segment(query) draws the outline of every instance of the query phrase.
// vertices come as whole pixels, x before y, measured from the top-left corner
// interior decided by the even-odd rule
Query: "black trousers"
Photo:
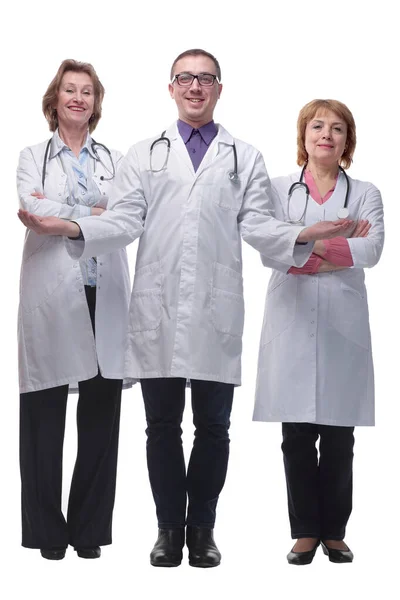
[[[122,381],[105,379],[99,374],[92,379],[79,383],[79,397],[77,410],[78,450],[70,489],[67,518],[63,514],[61,508],[62,482],[62,459],[68,385],[28,393],[20,394],[20,464],[22,487],[22,545],[29,548],[49,548],[65,547],[69,544],[76,547],[90,547],[110,544],[112,519],[115,494]],[[91,316],[94,324],[95,288],[85,288]]]
[[[186,470],[181,436],[182,432],[181,425],[185,403],[185,392],[186,380],[182,378],[141,379],[147,424],[147,459],[150,482],[155,503],[159,528],[180,528],[186,525],[213,528],[215,523],[217,502],[226,478],[229,454],[229,430],[234,388],[232,384],[195,380],[191,380],[193,419],[195,427],[195,437],[187,471]]]
[[[345,535],[345,529],[352,510],[352,472],[354,437],[354,427],[346,427],[299,423],[282,423],[283,438],[282,449],[283,453],[287,487],[289,515],[292,538],[313,537],[322,539],[343,540]],[[319,436],[319,461],[315,444]]]

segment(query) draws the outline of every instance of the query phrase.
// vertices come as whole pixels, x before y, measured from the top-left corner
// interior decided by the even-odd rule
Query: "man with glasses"
[[[234,138],[221,126],[214,123],[213,113],[222,90],[220,67],[215,57],[202,50],[189,50],[178,56],[172,67],[169,91],[177,106],[179,119],[162,134],[137,144],[130,149],[116,177],[111,206],[101,217],[88,217],[75,223],[49,218],[37,218],[21,212],[21,221],[39,233],[60,234],[79,239],[66,241],[69,253],[76,259],[104,254],[128,244],[140,236],[130,314],[127,376],[140,379],[147,418],[147,456],[149,476],[157,512],[159,535],[150,557],[152,565],[168,567],[180,565],[186,535],[190,565],[197,567],[215,567],[222,559],[213,537],[217,502],[225,481],[229,451],[229,429],[234,387],[241,384],[241,356],[244,315],[241,251],[241,237],[272,260],[286,272],[291,265],[302,266],[311,254],[311,240],[324,239],[342,234],[350,222],[320,223],[308,228],[279,222],[271,216],[270,187],[262,156],[256,149]],[[190,381],[195,437],[187,471],[182,448],[181,425],[185,402],[185,387]]]

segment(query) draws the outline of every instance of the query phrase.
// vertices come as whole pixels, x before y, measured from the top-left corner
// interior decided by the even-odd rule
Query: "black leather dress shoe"
[[[214,541],[213,534],[213,529],[187,526],[186,543],[189,550],[189,565],[195,567],[207,568],[208,567],[215,567],[219,565],[221,561],[221,555]]]
[[[184,545],[185,537],[185,532],[184,528],[177,528],[173,529],[158,529],[158,538],[150,554],[150,561],[151,565],[161,567],[175,567],[180,565],[182,560],[182,549]]]
[[[287,561],[288,559],[289,564],[298,565],[306,565],[311,563],[315,555],[317,549],[320,543],[319,540],[313,549],[309,551],[301,552],[294,552],[292,549],[287,556]]]
[[[94,547],[80,548],[76,547],[74,548],[77,553],[78,556],[82,558],[89,559],[95,559],[100,557],[101,555],[101,548],[98,546]]]
[[[64,558],[66,552],[66,548],[54,548],[52,549],[40,549],[41,556],[46,559],[51,560],[60,560]]]
[[[329,548],[325,543],[321,541],[322,551],[323,549],[324,554],[328,556],[330,561],[334,563],[352,563],[354,556],[352,552],[349,548],[346,551],[337,549]]]

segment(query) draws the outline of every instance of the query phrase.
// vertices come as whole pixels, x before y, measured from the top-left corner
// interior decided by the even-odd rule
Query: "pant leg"
[[[225,482],[229,456],[229,438],[230,416],[232,407],[234,388],[233,384],[195,380],[191,380],[193,419],[195,427],[195,437],[188,467],[187,480],[187,488],[189,501],[187,519],[187,524],[191,526],[206,527],[214,527],[218,499]]]
[[[321,535],[322,539],[342,540],[345,535],[345,529],[352,510],[352,473],[354,438],[354,427],[326,426],[319,425],[320,439],[320,455],[319,468],[321,523]]]
[[[78,446],[77,457],[72,478],[69,499],[67,518],[70,544],[76,547],[90,547],[110,544],[112,540],[112,516],[115,497],[122,384],[121,380],[104,379],[99,373],[95,378],[79,383],[79,398],[77,412]]]
[[[158,523],[159,528],[180,528],[185,526],[186,506],[186,473],[184,456],[181,437],[182,433],[181,425],[185,403],[185,392],[186,380],[182,378],[157,378],[141,380],[141,385],[145,408],[147,425],[147,442],[146,446],[149,477],[156,508]]]
[[[67,524],[61,509],[62,487],[62,461],[68,384],[60,387],[20,394],[20,466],[22,489],[22,545],[29,548],[40,548],[47,549],[68,546]]]
[[[79,383],[79,398],[77,410],[78,450],[70,490],[67,518],[70,545],[77,547],[91,547],[112,544],[112,516],[115,498],[122,385],[122,380],[104,379],[99,372],[96,377]],[[96,287],[84,286],[94,334],[95,327]]]
[[[282,447],[287,488],[288,504],[291,535],[293,539],[305,537],[320,537],[319,490],[318,465],[317,451],[315,444],[318,438],[317,425],[306,423],[282,423],[283,442]]]

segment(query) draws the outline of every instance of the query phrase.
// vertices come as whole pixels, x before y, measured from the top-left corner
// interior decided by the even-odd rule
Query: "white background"
[[[299,2],[213,1],[92,2],[38,1],[8,3],[2,15],[1,124],[2,227],[0,237],[3,275],[1,290],[1,376],[2,388],[0,452],[1,468],[0,517],[0,593],[3,598],[119,598],[204,598],[237,597],[306,598],[317,593],[323,598],[388,596],[396,594],[398,493],[399,463],[398,319],[397,251],[399,123],[399,72],[398,17],[394,17],[396,2],[316,1]],[[287,564],[285,556],[291,547],[280,441],[280,424],[251,423],[259,334],[269,271],[263,268],[254,249],[244,247],[246,306],[243,371],[243,386],[236,391],[231,428],[231,461],[226,485],[220,500],[215,535],[224,559],[220,568],[207,570],[192,569],[185,560],[178,569],[154,569],[147,560],[158,529],[145,464],[145,422],[139,386],[123,394],[119,470],[112,546],[104,547],[101,560],[81,561],[70,548],[63,562],[44,561],[37,551],[20,547],[20,490],[18,458],[18,406],[16,328],[19,268],[24,232],[16,216],[15,170],[20,149],[50,137],[41,109],[41,98],[63,58],[92,62],[106,88],[102,119],[95,133],[96,140],[125,152],[132,143],[163,131],[177,116],[167,88],[170,65],[179,52],[194,47],[206,48],[220,60],[224,89],[214,117],[233,134],[261,149],[271,177],[296,170],[296,119],[301,106],[315,98],[335,98],[348,104],[357,123],[358,143],[350,176],[372,181],[382,191],[386,211],[387,241],[382,260],[367,276],[376,378],[377,428],[357,428],[355,449],[354,508],[346,538],[356,556],[353,565],[332,565],[319,551],[311,567],[296,568]],[[75,451],[75,397],[70,397],[65,448],[65,504]],[[192,435],[190,410],[185,411],[185,450],[189,452]],[[133,268],[136,243],[128,251]]]

